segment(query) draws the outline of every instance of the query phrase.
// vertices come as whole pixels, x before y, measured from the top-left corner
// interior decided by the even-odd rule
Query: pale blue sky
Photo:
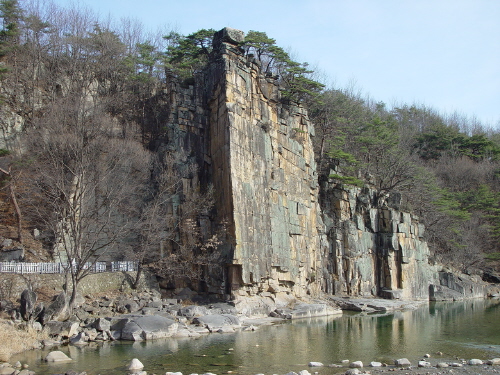
[[[306,61],[326,74],[336,87],[345,87],[352,82],[373,100],[386,102],[390,106],[400,102],[426,104],[444,113],[458,112],[471,117],[475,116],[484,123],[500,128],[500,0],[257,0],[247,1],[225,0],[79,0],[102,17],[110,16],[115,19],[130,17],[141,21],[145,27],[154,30],[162,26],[174,27],[185,35],[202,28],[220,29],[227,26],[247,31],[252,30],[264,31],[281,46],[292,50],[297,61]],[[73,0],[54,0],[58,4],[69,5]]]

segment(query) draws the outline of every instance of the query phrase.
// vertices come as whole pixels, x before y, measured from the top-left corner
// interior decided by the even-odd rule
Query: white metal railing
[[[138,262],[132,261],[115,261],[110,263],[112,268],[111,267],[112,272],[118,272],[129,271],[127,272],[137,271],[138,267]]]
[[[34,274],[60,274],[64,273],[68,270],[69,264],[63,263],[36,263],[14,262],[0,262],[0,273]],[[116,261],[111,263],[111,272],[133,271],[137,271],[138,267],[138,263],[133,261]],[[106,272],[108,269],[106,262],[98,262],[94,263],[88,262],[84,264],[83,269],[90,269],[90,273],[97,273]],[[77,264],[72,264],[75,269]]]

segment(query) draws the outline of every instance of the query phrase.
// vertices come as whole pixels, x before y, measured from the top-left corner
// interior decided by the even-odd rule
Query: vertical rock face
[[[213,180],[218,197],[218,212],[227,221],[231,239],[229,281],[232,289],[244,295],[271,292],[292,292],[296,295],[319,293],[318,272],[321,268],[321,247],[318,227],[322,227],[319,213],[317,177],[311,139],[313,128],[303,107],[285,106],[279,103],[279,92],[274,79],[261,76],[258,66],[245,58],[239,51],[225,29],[215,37],[214,47],[220,54],[219,73],[212,71],[211,76],[220,76],[210,102],[210,147],[213,170]]]
[[[197,75],[193,86],[183,88],[173,80],[164,94],[169,110],[169,143],[194,153],[204,177],[215,186],[217,212],[220,219],[225,221],[227,230],[225,291],[240,296],[292,294],[297,297],[322,293],[356,296],[380,296],[388,298],[428,299],[430,283],[435,282],[436,272],[428,265],[429,249],[422,237],[424,229],[416,217],[398,210],[398,196],[386,198],[382,204],[372,190],[325,183],[321,188],[321,209],[319,198],[320,193],[311,139],[314,135],[314,130],[303,107],[281,104],[279,88],[274,78],[262,76],[257,64],[242,54],[238,46],[245,36],[240,31],[226,28],[215,34],[212,61],[203,72]]]
[[[325,222],[330,246],[327,267],[330,274],[334,275],[327,285],[328,293],[355,296],[378,296],[389,298],[429,299],[429,285],[436,277],[435,269],[428,264],[429,248],[423,238],[424,227],[415,216],[398,210],[400,197],[397,193],[382,199],[376,196],[375,191],[367,188],[350,187],[324,182],[321,199]]]

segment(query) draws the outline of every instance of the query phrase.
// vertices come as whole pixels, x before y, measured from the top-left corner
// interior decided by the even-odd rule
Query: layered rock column
[[[399,197],[397,193],[383,200],[376,196],[376,191],[367,188],[349,187],[338,184],[325,182],[322,188],[322,207],[330,245],[328,266],[333,277],[329,286],[328,294],[370,297],[379,296],[387,298],[429,299],[429,284],[436,279],[436,269],[428,264],[430,251],[423,237],[424,227],[414,215],[399,211]]]
[[[279,101],[279,91],[274,78],[266,78],[260,73],[258,64],[243,56],[237,47],[237,42],[242,40],[244,35],[230,29],[225,29],[215,35],[214,48],[221,55],[217,67],[224,70],[210,101],[210,146],[218,212],[227,221],[231,243],[229,282],[233,291],[241,295],[252,295],[270,293],[292,293],[296,296],[318,293],[320,289],[321,267],[321,238],[318,228],[322,228],[318,199],[318,189],[315,163],[311,140],[313,128],[304,109],[293,105],[282,105]]]

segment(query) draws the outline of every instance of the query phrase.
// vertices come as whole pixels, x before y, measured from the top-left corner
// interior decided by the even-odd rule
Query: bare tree
[[[6,187],[8,187],[10,199],[14,208],[16,218],[17,230],[17,234],[19,243],[23,244],[22,225],[22,216],[19,204],[17,199],[16,192],[16,180],[12,171],[12,165],[10,164],[8,168],[4,168],[0,167],[0,172],[2,172],[6,178],[8,182],[7,181]]]
[[[217,248],[221,241],[222,224],[215,229],[209,214],[213,207],[212,190],[210,186],[205,192],[199,192],[196,166],[182,153],[167,154],[162,160],[157,159],[152,173],[153,177],[148,201],[143,210],[139,228],[140,238],[138,248],[133,255],[140,265],[150,268],[158,275],[169,280],[184,279],[193,282],[203,280],[203,272],[206,267],[215,266],[220,258]]]
[[[31,177],[24,183],[32,187],[29,197],[25,200],[31,199],[31,213],[45,224],[45,229],[52,234],[55,244],[56,255],[62,259],[67,258],[72,266],[68,267],[68,274],[72,280],[72,291],[70,305],[74,301],[78,284],[90,271],[85,263],[94,264],[104,255],[115,250],[129,234],[142,201],[141,190],[148,177],[149,153],[134,139],[124,138],[114,122],[96,107],[88,107],[84,100],[65,100],[55,106],[27,132],[26,139],[27,152],[25,157],[30,159]]]

